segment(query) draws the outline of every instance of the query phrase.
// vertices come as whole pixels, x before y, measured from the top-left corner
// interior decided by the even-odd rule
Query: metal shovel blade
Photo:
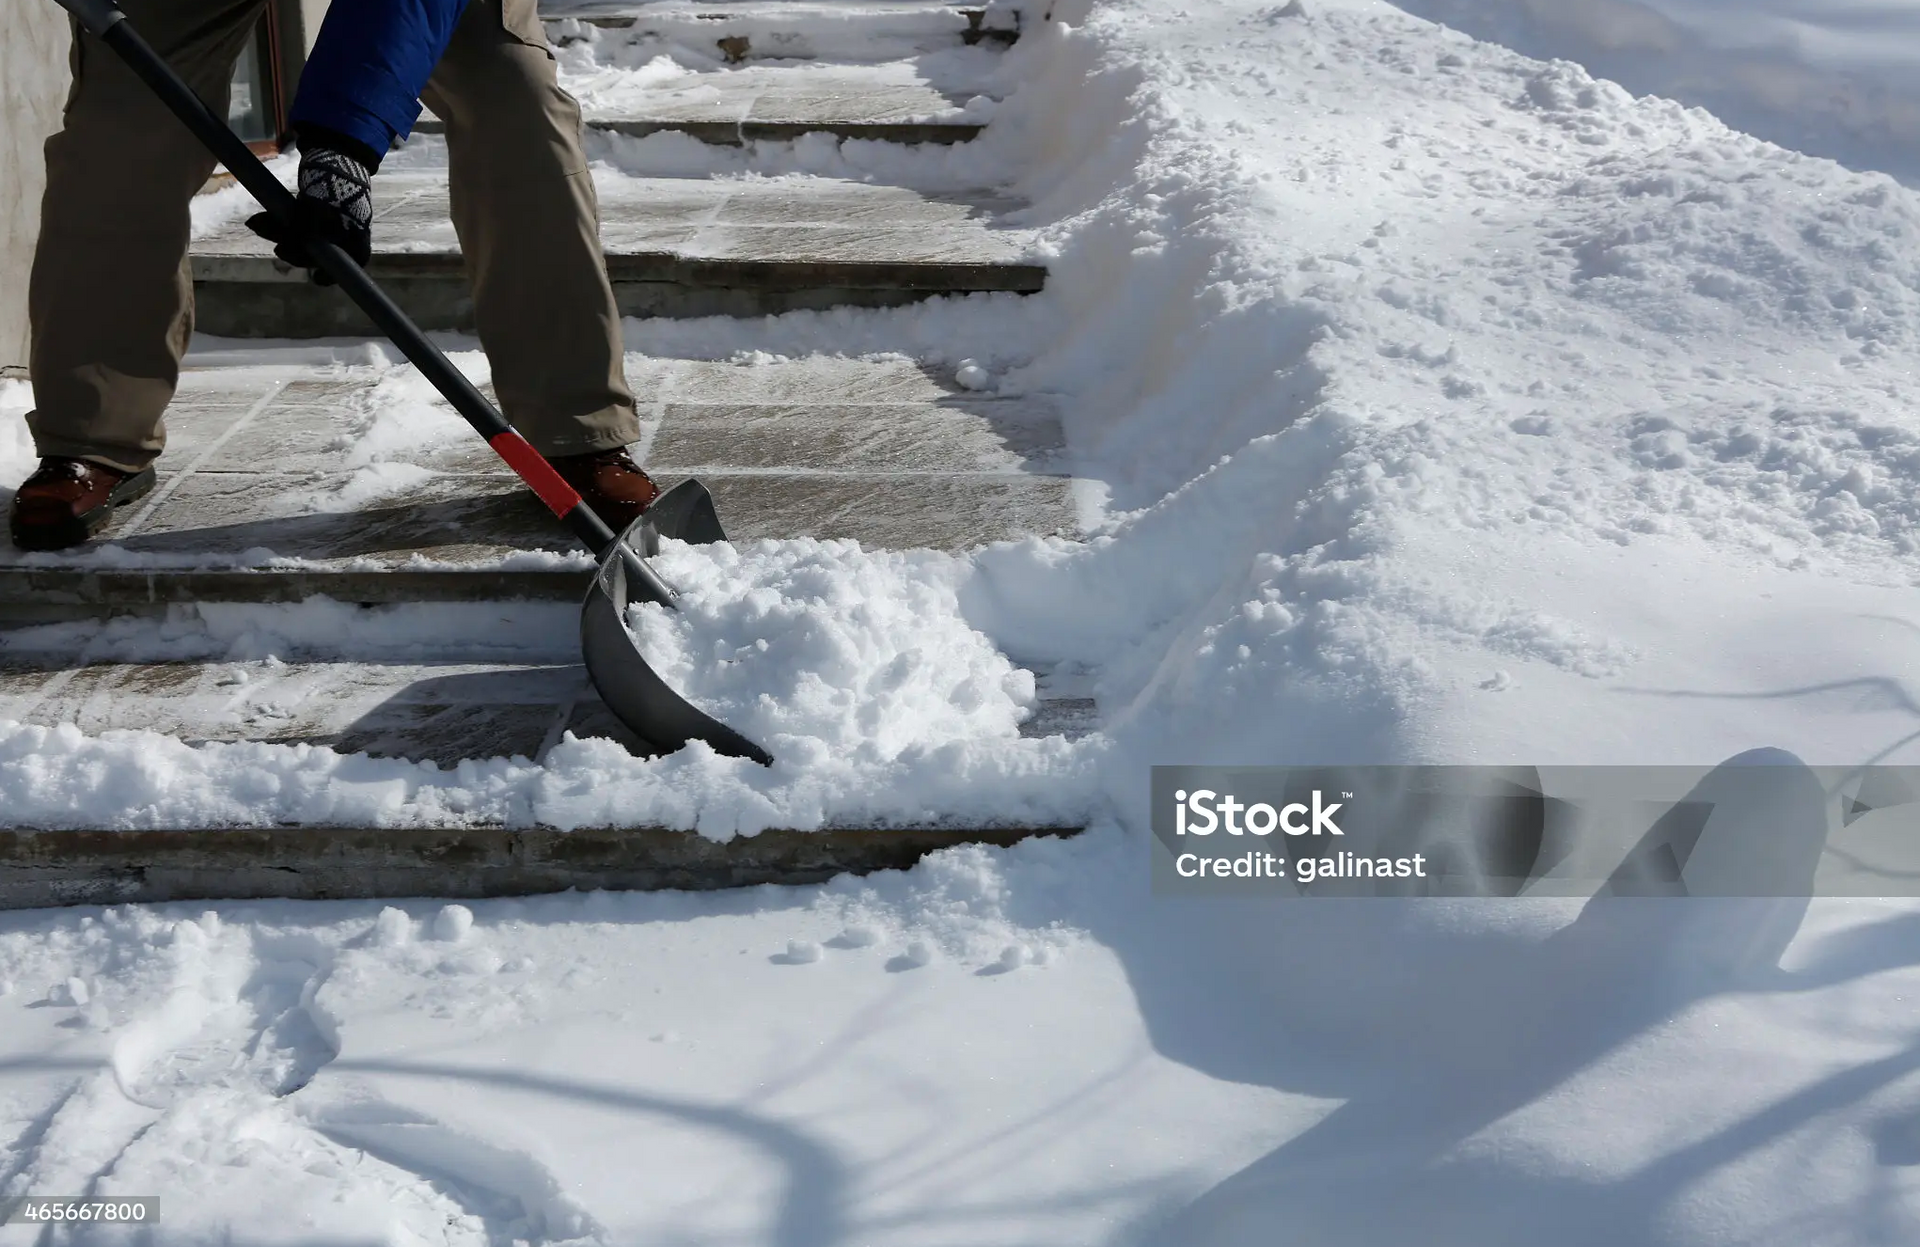
[[[725,540],[710,494],[698,481],[688,480],[663,495],[623,535],[602,562],[584,601],[581,622],[582,655],[591,681],[612,713],[658,754],[672,753],[696,739],[705,741],[718,752],[770,765],[773,757],[745,737],[698,709],[668,686],[646,660],[625,621],[630,601],[651,601],[676,610],[673,591],[646,562],[644,555],[656,554],[663,537],[704,544]]]
[[[648,558],[658,555],[661,539],[674,539],[693,545],[715,544],[726,540],[711,494],[700,481],[689,479],[669,490],[656,499],[629,533],[638,527],[643,539],[637,548]]]

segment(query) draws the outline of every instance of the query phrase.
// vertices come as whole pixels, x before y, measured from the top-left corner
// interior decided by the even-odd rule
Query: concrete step
[[[803,0],[659,0],[653,3],[618,0],[575,2],[548,0],[540,6],[552,43],[563,48],[581,42],[670,44],[733,63],[756,59],[881,60],[971,45],[1007,47],[1019,38],[1017,15],[978,5],[955,5],[939,0],[885,0],[875,3],[816,3]]]
[[[592,564],[486,447],[436,399],[381,417],[374,401],[381,370],[266,366],[189,369],[168,419],[170,443],[154,494],[125,510],[102,541],[74,552],[28,553],[0,544],[0,619],[23,621],[163,610],[181,602],[296,602],[317,594],[348,602],[467,601],[518,598],[578,601]],[[1077,531],[1072,486],[1061,464],[1059,419],[1044,401],[967,393],[933,370],[910,363],[820,358],[746,365],[652,358],[629,368],[646,417],[640,456],[665,483],[695,474],[710,483],[731,536],[853,538],[873,547],[958,549],[1027,533],[1067,535]],[[361,453],[367,428],[378,419],[422,422],[403,451],[373,462]]]
[[[823,882],[841,874],[908,868],[930,852],[963,844],[1011,845],[1038,835],[1077,835],[1078,828],[833,828],[807,832],[771,830],[721,843],[683,831],[647,827],[559,830],[478,826],[428,829],[317,827],[215,828],[162,831],[83,830],[41,831],[0,829],[0,909],[244,899],[466,898],[533,895],[571,890],[693,890]]]
[[[566,734],[615,740],[639,758],[650,752],[605,710],[578,662],[435,661],[431,662],[283,661],[89,662],[85,652],[11,654],[0,662],[0,719],[48,726],[69,723],[92,735],[113,730],[148,730],[189,741],[244,741],[325,746],[335,751],[453,765],[465,760],[520,757],[540,761]],[[1037,673],[1041,699],[1035,714],[1022,727],[1022,736],[1080,738],[1095,729],[1095,702],[1070,682],[1054,683],[1045,671]],[[571,639],[569,609],[554,607],[554,633],[561,640]]]
[[[750,65],[672,79],[636,81],[632,71],[618,68],[564,75],[563,84],[581,100],[588,128],[637,138],[664,132],[683,133],[712,145],[738,146],[755,141],[786,141],[822,131],[840,138],[911,144],[953,144],[975,140],[985,126],[976,99],[987,98],[980,75],[945,73],[930,80],[913,61],[878,65]],[[430,113],[423,115],[415,132],[437,135],[445,125]]]
[[[993,223],[1018,204],[988,195],[949,195],[821,178],[722,180],[615,177],[600,179],[602,235],[620,309],[625,316],[757,316],[804,309],[899,306],[937,295],[986,291],[1034,293],[1045,285],[1045,267],[1022,258],[1027,236]],[[268,245],[237,221],[192,244],[198,329],[224,337],[303,338],[368,334],[373,328],[337,289],[317,287],[277,263]],[[416,321],[431,329],[470,329],[471,303],[462,259],[448,216],[444,178],[433,171],[393,172],[378,179],[373,273]]]

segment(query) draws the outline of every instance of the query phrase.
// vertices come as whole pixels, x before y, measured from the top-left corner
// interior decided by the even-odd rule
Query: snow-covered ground
[[[1911,0],[1582,0],[1408,0],[1399,7],[1538,57],[1568,59],[1639,92],[1661,95],[1704,107],[1741,129],[1801,150],[1865,168],[1893,172],[1911,184],[1920,178],[1920,7]]]
[[[1075,468],[1105,493],[1092,540],[1013,543],[941,560],[790,543],[670,557],[713,607],[642,623],[683,654],[792,639],[774,686],[876,689],[874,716],[802,697],[792,720],[837,767],[816,785],[698,753],[651,765],[576,751],[582,792],[635,794],[614,815],[699,822],[663,776],[676,773],[710,805],[801,825],[887,800],[901,767],[983,757],[1077,807],[1093,828],[1081,839],[945,854],[902,876],[722,897],[569,897],[471,908],[271,905],[0,917],[0,1190],[169,1197],[161,1241],[923,1244],[1685,1245],[1906,1243],[1920,1232],[1920,1034],[1913,901],[1671,902],[1177,903],[1145,894],[1146,768],[1154,762],[1719,762],[1763,746],[1822,762],[1915,761],[1916,349],[1920,349],[1920,194],[1902,187],[1899,137],[1843,166],[1753,138],[1700,111],[1466,37],[1374,0],[1111,0],[1029,27],[1007,66],[1018,78],[980,149],[1024,195],[1053,277],[1007,336],[994,302],[737,325],[632,326],[637,350],[906,351],[942,316],[1000,386],[1061,399]],[[164,821],[272,766],[174,765],[153,740],[32,739],[0,733],[0,790],[16,802],[53,767],[81,803],[109,792],[107,763],[132,755],[153,769],[143,821]],[[1027,691],[994,656],[1080,663],[1097,689],[1106,730],[1082,742],[1006,743]],[[1555,5],[1407,3],[1458,24],[1557,19]],[[849,594],[870,634],[816,643],[804,631]],[[357,784],[451,783],[396,763],[359,762]]]

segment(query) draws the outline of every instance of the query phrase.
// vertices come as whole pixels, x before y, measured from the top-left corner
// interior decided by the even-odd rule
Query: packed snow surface
[[[1913,901],[1174,903],[1144,891],[1146,767],[1154,762],[1719,762],[1761,746],[1824,762],[1914,761],[1915,349],[1920,346],[1920,198],[1894,178],[1897,143],[1847,167],[1734,130],[1709,113],[1469,37],[1383,3],[1114,0],[1027,25],[990,141],[1052,268],[1045,295],[742,325],[632,325],[636,350],[903,353],[989,370],[1000,393],[1051,393],[1064,406],[1073,470],[1105,495],[1087,542],[1014,542],[951,558],[798,541],[665,555],[694,609],[635,626],[697,693],[813,762],[769,771],[695,751],[640,764],[604,742],[568,742],[546,764],[478,759],[452,772],[324,753],[13,727],[0,740],[0,791],[21,819],[84,807],[139,825],[232,817],[667,821],[722,837],[776,825],[1022,811],[1089,822],[1082,838],[940,854],[913,871],[801,891],[478,903],[135,909],[0,918],[0,1190],[167,1195],[161,1242],[1143,1244],[1164,1247],[1883,1245],[1920,1236],[1920,1069]],[[1084,742],[1017,738],[1030,688],[1004,657],[1077,665],[1097,692],[1105,730]],[[305,610],[108,633],[129,648],[322,633]]]

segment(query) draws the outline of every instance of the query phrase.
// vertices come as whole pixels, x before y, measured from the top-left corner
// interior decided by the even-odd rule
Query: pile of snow
[[[1014,742],[1036,698],[1033,673],[1017,667],[960,617],[956,592],[966,570],[960,560],[934,552],[863,552],[857,543],[808,541],[725,546],[711,553],[671,542],[655,565],[682,595],[675,611],[652,604],[632,607],[640,647],[663,678],[714,714],[770,748],[810,768],[834,765],[838,752],[852,749],[851,762],[891,762],[907,751],[948,747],[957,763],[960,750]]]

